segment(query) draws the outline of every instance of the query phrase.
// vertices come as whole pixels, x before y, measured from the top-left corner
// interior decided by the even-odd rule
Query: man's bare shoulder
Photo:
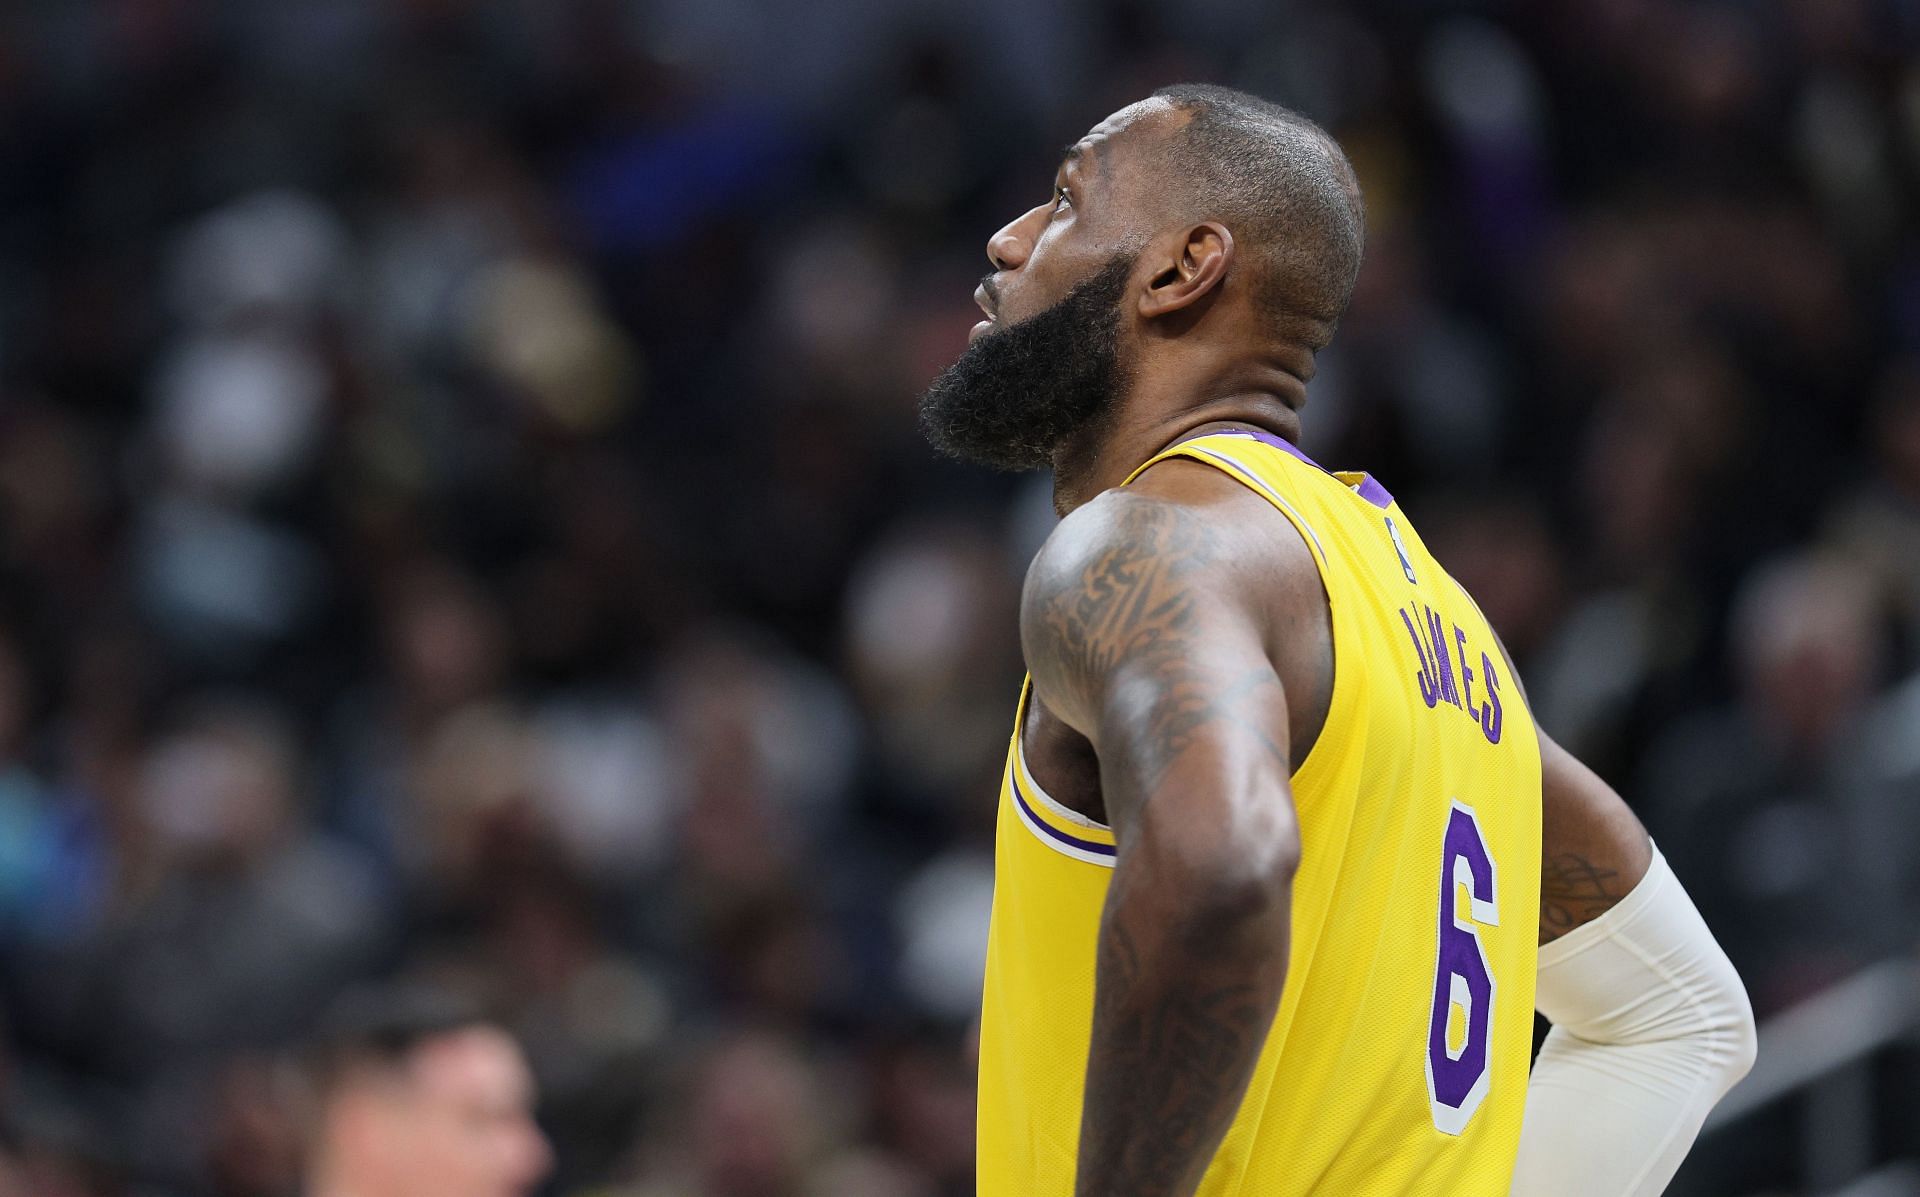
[[[1266,499],[1217,468],[1177,457],[1156,464],[1128,486],[1109,489],[1066,516],[1045,542],[1029,573],[1029,584],[1078,576],[1094,561],[1118,556],[1130,561],[1153,559],[1176,571],[1212,568],[1225,580],[1241,576],[1258,583],[1304,568],[1313,576],[1316,568],[1304,540]]]
[[[1106,491],[1065,517],[1032,562],[1023,592],[1021,618],[1023,645],[1037,679],[1061,666],[1062,697],[1086,693],[1094,679],[1123,657],[1148,656],[1214,624],[1244,627],[1255,643],[1268,643],[1276,628],[1297,625],[1301,612],[1323,612],[1325,601],[1312,554],[1290,523],[1263,498],[1212,466],[1176,459],[1157,464],[1129,486]]]

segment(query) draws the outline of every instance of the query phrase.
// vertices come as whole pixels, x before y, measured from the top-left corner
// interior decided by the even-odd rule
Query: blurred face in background
[[[1020,215],[990,237],[986,250],[995,271],[984,279],[975,297],[988,318],[975,326],[967,350],[930,387],[920,400],[922,429],[937,449],[961,459],[999,469],[1026,470],[1051,466],[1062,443],[1113,414],[1126,384],[1127,304],[1136,256],[1157,223],[1143,197],[1152,190],[1151,155],[1141,151],[1158,136],[1172,108],[1166,101],[1150,100],[1125,108],[1093,129],[1072,147],[1056,172],[1048,199]]]
[[[296,749],[287,728],[272,717],[229,707],[210,710],[184,729],[157,742],[148,756],[142,778],[143,813],[153,844],[164,848],[176,865],[197,870],[249,870],[263,866],[294,829]]]
[[[491,1027],[473,1027],[434,1037],[417,1046],[398,1067],[370,1066],[341,1082],[327,1113],[326,1174],[342,1191],[358,1197],[520,1197],[532,1191],[552,1165],[549,1145],[533,1119],[534,1083],[522,1053],[510,1037]]]

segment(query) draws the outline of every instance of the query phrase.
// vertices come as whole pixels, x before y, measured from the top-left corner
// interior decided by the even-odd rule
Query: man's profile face
[[[921,400],[922,427],[935,446],[950,455],[997,468],[1017,470],[1047,467],[1063,439],[1092,428],[1111,413],[1126,382],[1125,346],[1134,257],[1148,230],[1140,201],[1146,178],[1137,144],[1153,136],[1166,102],[1149,100],[1109,117],[1068,150],[1055,176],[1051,197],[1003,226],[987,243],[995,271],[984,280],[975,297],[991,318],[974,327],[967,350],[928,390]]]
[[[975,337],[1019,323],[1055,305],[1122,251],[1136,251],[1151,232],[1149,193],[1155,185],[1150,154],[1143,152],[1164,132],[1173,111],[1168,101],[1153,99],[1131,105],[1109,116],[1068,148],[1056,170],[1048,197],[995,232],[986,245],[994,269],[976,294],[993,318],[986,328],[976,327]]]
[[[391,1191],[415,1197],[525,1197],[551,1168],[550,1147],[532,1117],[535,1085],[519,1048],[505,1033],[490,1027],[473,1027],[438,1036],[417,1046],[403,1066],[382,1082],[364,1111],[362,1148],[378,1157],[378,1171],[393,1181]]]

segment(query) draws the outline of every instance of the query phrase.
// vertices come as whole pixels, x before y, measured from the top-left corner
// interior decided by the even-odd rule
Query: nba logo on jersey
[[[1409,583],[1417,585],[1417,579],[1408,554],[1400,533],[1392,518],[1387,516],[1384,521],[1403,570],[1403,572]]]

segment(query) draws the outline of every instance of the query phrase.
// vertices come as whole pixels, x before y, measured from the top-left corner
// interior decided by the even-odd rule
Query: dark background
[[[1328,466],[1369,469],[1393,491],[1512,647],[1542,723],[1630,796],[1742,970],[1763,1019],[1920,938],[1920,7],[1913,0],[1059,3],[839,0],[12,3],[0,23],[0,1193],[280,1195],[298,1168],[285,1057],[336,991],[364,977],[415,977],[474,994],[524,1038],[562,1161],[553,1194],[920,1197],[971,1192],[971,1020],[989,895],[992,801],[1019,680],[1015,586],[1051,519],[1046,484],[936,462],[914,432],[913,396],[963,346],[987,235],[1045,195],[1058,150],[1115,107],[1179,79],[1229,82],[1296,106],[1340,136],[1366,187],[1371,239],[1358,297],[1312,388],[1305,447]],[[1718,1135],[1690,1174],[1699,1193],[1803,1192],[1788,1113]],[[1883,1068],[1880,1157],[1914,1143],[1910,1056]]]

